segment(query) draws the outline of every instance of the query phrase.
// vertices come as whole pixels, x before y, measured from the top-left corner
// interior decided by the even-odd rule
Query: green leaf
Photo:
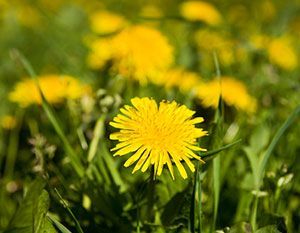
[[[270,132],[268,128],[266,126],[260,125],[254,131],[250,138],[250,146],[252,149],[255,155],[258,156],[261,151],[266,147],[269,141],[270,137]]]
[[[37,204],[36,202],[35,207],[33,210],[34,219],[33,220],[33,232],[36,233],[55,233],[56,231],[52,224],[51,224],[46,216],[47,213],[50,205],[49,195],[47,191],[43,190],[42,191],[42,192],[38,199]]]
[[[276,225],[271,225],[269,226],[268,226],[261,228],[254,232],[257,233],[283,233],[277,229]]]
[[[44,180],[39,178],[31,184],[28,191],[25,196],[20,206],[16,212],[9,225],[8,230],[4,231],[6,233],[56,233],[55,229],[46,217],[49,207],[50,203],[49,199],[49,195],[47,191],[43,190],[45,184]]]
[[[287,119],[281,126],[276,133],[266,151],[263,156],[261,161],[259,165],[259,180],[262,181],[263,177],[269,157],[270,157],[278,142],[281,137],[289,127],[300,114],[300,104],[290,115]]]
[[[235,224],[233,227],[232,226],[228,232],[229,233],[250,233],[254,232],[252,230],[251,224],[250,224],[246,222],[242,222]]]
[[[204,161],[208,161],[212,159],[219,153],[224,150],[231,148],[233,146],[234,146],[242,141],[241,139],[238,140],[232,143],[226,145],[214,150],[204,153],[199,153],[199,154]]]
[[[169,227],[173,225],[175,225],[176,219],[178,219],[180,217],[182,209],[186,199],[186,190],[182,191],[184,192],[179,192],[174,195],[166,205],[162,214],[161,217],[162,224],[167,227]]]
[[[24,232],[32,233],[33,231],[33,212],[34,204],[39,197],[45,185],[45,181],[40,178],[38,178],[31,184],[24,198],[19,207],[15,213],[9,224],[9,225],[7,229],[9,230],[4,232],[6,233],[11,232],[15,232],[26,233]]]
[[[47,191],[43,190],[38,200],[35,205],[34,211],[33,232],[35,233],[39,233],[43,227],[45,216],[49,208],[50,203],[49,202],[49,195]]]
[[[53,217],[50,215],[47,216],[54,225],[59,229],[61,233],[73,233],[66,228],[66,227]]]

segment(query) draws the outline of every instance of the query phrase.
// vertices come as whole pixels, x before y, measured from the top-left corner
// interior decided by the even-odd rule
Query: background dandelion
[[[142,1],[92,0],[18,0],[0,1],[0,207],[0,233],[63,232],[140,232],[179,233],[242,232],[253,233],[276,232],[300,232],[299,169],[299,112],[299,51],[300,6],[298,0],[282,1],[261,0],[245,1],[185,1],[157,0],[149,2]],[[37,81],[45,98],[41,98]]]

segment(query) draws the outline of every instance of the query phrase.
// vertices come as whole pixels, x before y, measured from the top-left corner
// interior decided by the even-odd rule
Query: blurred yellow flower
[[[228,38],[228,36],[216,31],[209,30],[203,29],[205,30],[200,30],[196,32],[195,37],[196,42],[199,49],[200,55],[201,56],[204,63],[209,64],[214,64],[213,61],[213,55],[212,57],[213,52],[216,52],[220,63],[221,64],[225,66],[231,65],[235,60],[234,41]]]
[[[1,127],[5,129],[12,129],[16,127],[17,121],[15,117],[10,115],[4,115],[6,116],[2,116],[0,119]]]
[[[173,47],[169,43],[166,37],[161,34],[157,29],[140,25],[138,26],[132,26],[125,29],[114,37],[112,40],[112,53],[114,70],[124,76],[130,78],[137,80],[143,85],[153,78],[158,77],[163,72],[168,69],[173,62]]]
[[[87,59],[88,66],[93,69],[101,69],[108,61],[112,59],[112,51],[111,40],[108,38],[101,38],[99,39],[93,40],[89,42],[88,41],[88,46],[90,49]]]
[[[196,73],[188,71],[182,68],[175,68],[168,70],[165,74],[161,76],[162,78],[156,82],[163,85],[167,88],[177,87],[182,92],[188,92],[193,90],[199,83],[201,79]]]
[[[77,99],[90,92],[90,87],[86,85],[81,84],[78,80],[70,76],[64,75],[45,75],[38,78],[39,85],[44,95],[48,102],[54,104],[61,103],[65,99]],[[16,102],[22,107],[26,107],[32,104],[42,104],[42,99],[39,92],[35,80],[28,78],[16,84],[14,90],[9,94],[9,98],[12,102]]]
[[[23,25],[29,27],[34,28],[40,25],[41,25],[41,15],[37,8],[34,7],[30,5],[20,5],[17,9],[16,7],[17,17],[18,21]]]
[[[219,100],[220,95],[222,95],[223,101],[230,106],[233,106],[240,110],[250,113],[256,112],[256,100],[250,96],[244,84],[241,82],[231,77],[223,76],[225,77],[217,78],[207,83],[203,83],[198,86],[197,91],[197,95],[204,107],[210,107],[217,108]]]
[[[276,65],[286,70],[292,70],[296,68],[298,64],[297,54],[296,56],[295,48],[293,48],[291,38],[284,36],[286,37],[282,37],[271,40],[271,41],[268,47],[268,53],[270,61]]]
[[[122,156],[129,153],[135,153],[125,162],[124,166],[127,167],[137,162],[132,173],[140,169],[144,173],[150,165],[154,165],[154,175],[161,175],[163,167],[166,163],[173,179],[174,175],[172,162],[174,162],[178,169],[181,176],[185,179],[188,177],[185,169],[181,162],[184,161],[193,173],[196,169],[191,161],[192,157],[200,161],[200,157],[192,151],[206,151],[197,145],[197,139],[208,134],[200,128],[196,128],[196,124],[203,122],[203,117],[192,118],[195,112],[190,110],[184,105],[180,106],[175,101],[171,102],[162,101],[158,106],[155,100],[148,98],[136,98],[131,99],[132,106],[126,105],[120,110],[122,114],[118,114],[109,125],[121,130],[110,135],[110,139],[120,141],[111,151],[115,151],[114,156]]]
[[[211,4],[207,2],[201,1],[186,1],[188,2],[183,2],[180,7],[180,12],[183,17],[189,20],[194,21],[202,21],[210,25],[217,25],[221,23],[221,15],[217,9]]]
[[[107,11],[98,11],[93,13],[90,17],[91,28],[94,33],[101,34],[108,34],[119,31],[120,30],[125,27],[127,23],[125,18],[123,16]]]

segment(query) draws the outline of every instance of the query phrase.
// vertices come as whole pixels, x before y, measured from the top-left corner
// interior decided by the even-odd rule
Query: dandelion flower
[[[192,172],[196,170],[191,160],[193,158],[200,160],[200,157],[193,151],[206,151],[197,145],[197,139],[208,134],[200,128],[196,128],[196,124],[203,122],[203,117],[198,117],[192,118],[195,112],[190,110],[184,105],[178,105],[175,101],[171,102],[162,101],[158,106],[155,100],[148,98],[136,98],[131,99],[132,106],[126,105],[120,110],[122,114],[118,114],[109,125],[121,130],[110,135],[110,139],[120,141],[111,151],[116,151],[113,156],[122,156],[132,152],[134,154],[125,162],[124,166],[128,167],[136,162],[133,173],[140,169],[144,173],[150,165],[154,165],[154,175],[161,175],[163,167],[166,163],[173,180],[174,174],[172,162],[174,162],[178,169],[181,176],[186,180],[187,174],[182,162],[184,161]]]
[[[112,50],[111,43],[110,39],[106,38],[99,38],[101,39],[97,39],[90,42],[88,42],[88,46],[90,49],[90,51],[87,58],[87,63],[90,68],[95,69],[99,69],[103,68],[106,63],[110,60],[112,59]]]
[[[120,15],[107,11],[97,11],[91,15],[90,20],[91,24],[91,28],[94,33],[101,34],[109,34],[120,30],[125,27],[126,23],[127,23],[125,19]]]
[[[12,129],[16,127],[17,121],[15,117],[10,115],[4,115],[6,116],[2,116],[0,119],[0,124],[2,128],[7,129]]]
[[[158,31],[152,28],[139,25],[141,26],[134,26],[126,28],[112,39],[112,51],[113,55],[114,70],[124,76],[137,80],[142,84],[146,83],[154,77],[158,77],[163,72],[169,68],[173,61],[173,49],[166,38]]]
[[[38,78],[39,85],[45,97],[49,103],[55,104],[60,103],[65,99],[76,99],[90,92],[90,86],[80,84],[78,80],[70,76],[62,75],[45,75]],[[42,104],[42,99],[40,93],[36,84],[35,80],[28,78],[16,84],[14,89],[9,96],[10,100],[19,104],[23,107],[26,107],[32,104]]]
[[[216,25],[220,24],[221,20],[221,16],[217,9],[212,5],[209,3],[202,1],[189,1],[182,3],[180,9],[181,15],[185,18],[192,21],[202,21],[210,25]]]
[[[241,82],[231,77],[221,77],[221,79],[215,79],[207,83],[204,83],[198,86],[197,91],[197,95],[204,107],[210,107],[217,108],[219,100],[220,95],[222,95],[223,101],[230,106],[233,106],[240,110],[250,113],[256,112],[256,100],[250,96],[244,84]]]
[[[280,37],[282,38],[277,38],[272,40],[269,45],[268,48],[268,52],[269,58],[271,62],[286,70],[292,70],[296,68],[298,63],[297,58],[297,54],[296,56],[295,50],[292,45],[291,40],[289,37]]]
[[[175,69],[171,69],[164,74],[161,79],[157,81],[158,84],[162,84],[163,85],[168,89],[173,87],[177,87],[183,93],[191,91],[198,85],[201,79],[196,73],[188,71],[182,68],[173,68]]]

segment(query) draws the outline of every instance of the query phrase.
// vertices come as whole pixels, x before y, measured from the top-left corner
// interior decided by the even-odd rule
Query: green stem
[[[100,138],[102,138],[104,134],[104,128],[105,124],[106,114],[103,114],[97,121],[95,126],[93,134],[93,138],[90,145],[88,153],[88,162],[92,161],[92,160],[96,154],[98,145],[99,143]]]
[[[253,204],[252,209],[251,219],[251,223],[253,230],[254,233],[256,229],[256,220],[257,216],[258,202],[258,191],[260,190],[256,190],[257,193],[256,193]]]
[[[15,129],[13,129],[10,131],[9,140],[8,144],[6,161],[4,173],[4,177],[11,178],[12,178],[14,171],[15,164],[17,156],[19,140],[19,135],[21,126],[21,122],[23,117],[23,111],[21,111],[16,114],[19,121]]]
[[[201,218],[202,212],[202,201],[201,203],[202,198],[202,194],[201,177],[201,166],[199,165],[200,163],[198,162],[198,166],[199,166],[197,174],[198,178],[199,181],[197,185],[198,187],[197,186],[198,198],[198,209],[197,207],[198,213],[198,233],[201,233],[202,231],[202,222]]]

